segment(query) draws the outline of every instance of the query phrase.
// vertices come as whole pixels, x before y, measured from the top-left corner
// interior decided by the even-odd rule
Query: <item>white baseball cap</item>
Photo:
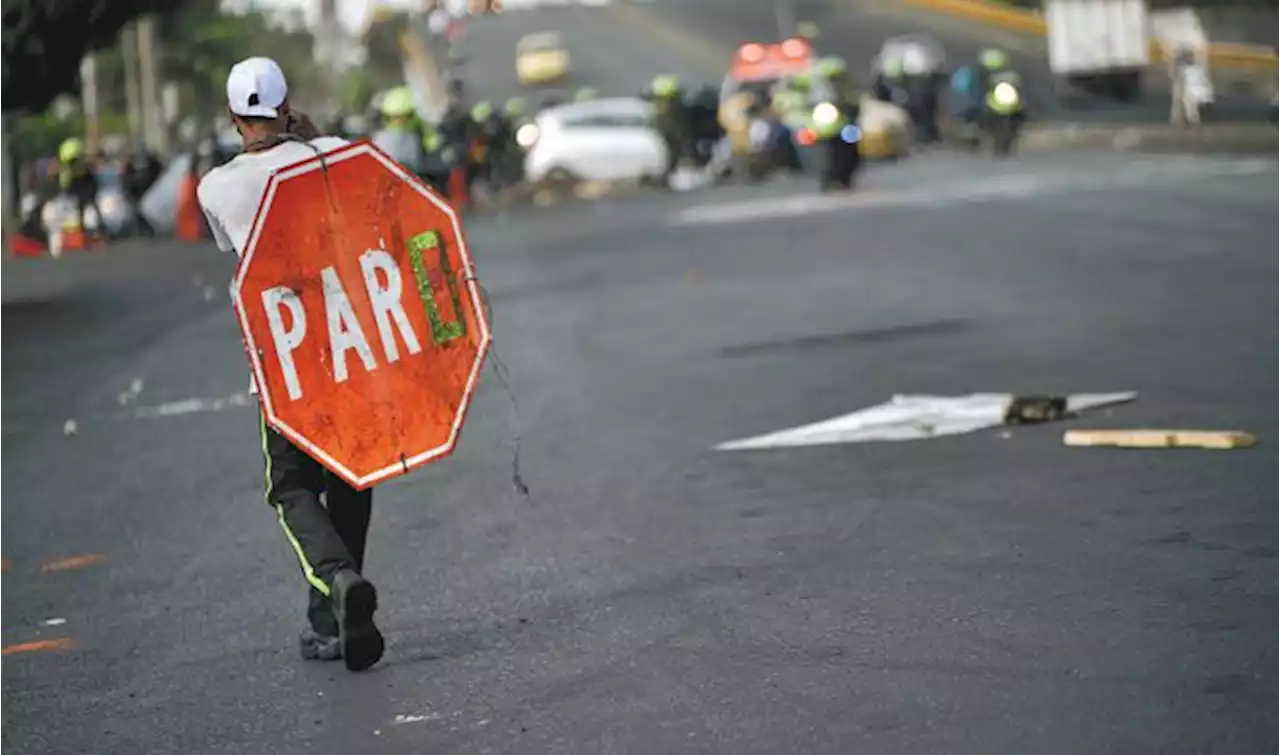
[[[229,73],[226,86],[229,107],[232,113],[240,116],[274,118],[279,116],[279,108],[285,101],[288,90],[285,77],[280,67],[274,60],[264,57],[251,57],[236,63]]]

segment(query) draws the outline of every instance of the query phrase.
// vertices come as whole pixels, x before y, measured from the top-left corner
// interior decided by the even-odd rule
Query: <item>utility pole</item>
[[[137,32],[133,23],[123,28],[120,40],[120,46],[122,55],[127,113],[130,139],[135,142],[146,137],[143,128],[140,98]]]
[[[155,45],[154,17],[147,16],[137,21],[137,37],[140,74],[142,119],[144,139],[150,149],[160,155],[166,155],[168,151],[168,140],[161,109]]]
[[[797,33],[797,25],[793,8],[790,0],[775,0],[774,8],[779,38],[785,38],[793,36]]]
[[[3,175],[3,209],[11,217],[18,219],[20,207],[19,199],[22,188],[19,178],[19,167],[9,150],[10,143],[9,138],[11,127],[11,119],[0,115],[0,159]]]
[[[94,154],[98,151],[100,138],[100,121],[99,114],[96,55],[91,53],[82,58],[81,71],[81,106],[84,117],[86,130],[85,139],[89,154]]]

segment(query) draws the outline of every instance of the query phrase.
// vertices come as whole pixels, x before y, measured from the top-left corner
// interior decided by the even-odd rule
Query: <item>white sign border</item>
[[[250,234],[231,287],[231,294],[263,408],[269,424],[309,454],[360,490],[450,453],[455,447],[492,340],[491,333],[462,227],[456,211],[415,177],[409,174],[391,158],[366,140],[341,147],[280,169],[273,173],[264,190]],[[449,217],[458,245],[480,335],[476,356],[447,440],[442,445],[364,475],[357,474],[281,420],[275,412],[269,395],[258,348],[254,341],[242,295],[242,288],[264,224],[279,185],[286,180],[307,174],[345,160],[366,155],[373,158],[429,201]]]

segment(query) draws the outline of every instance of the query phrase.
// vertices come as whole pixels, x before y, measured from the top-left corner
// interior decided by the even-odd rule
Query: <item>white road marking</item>
[[[439,720],[443,719],[443,715],[437,712],[426,713],[428,714],[414,715],[397,714],[392,725],[399,725]]]
[[[47,619],[41,622],[43,626],[54,627],[62,625],[68,621],[64,618],[56,617]]]
[[[968,433],[1003,425],[1005,412],[1014,394],[985,393],[955,397],[920,395],[897,395],[887,402],[819,422],[719,444],[714,450],[753,450],[862,442],[916,440]],[[1072,412],[1135,400],[1137,395],[1133,392],[1100,394],[1074,394],[1067,397],[1067,411]]]
[[[237,408],[256,406],[257,402],[254,396],[246,392],[239,392],[220,397],[204,398],[196,397],[137,407],[122,411],[95,413],[78,418],[68,418],[63,422],[62,433],[66,436],[78,435],[83,422],[89,427],[104,423],[125,420],[153,420],[198,413],[215,413]],[[4,425],[4,433],[24,432],[27,428],[18,424]],[[118,401],[122,406],[133,400],[131,396],[126,400],[127,393],[118,395]],[[141,389],[139,380],[135,384]]]
[[[889,207],[936,207],[1024,198],[1101,189],[1133,187],[1179,183],[1195,178],[1260,174],[1276,171],[1274,160],[1255,158],[1238,160],[1206,161],[1197,159],[1139,161],[1113,173],[1055,171],[1013,174],[982,179],[899,189],[877,190],[873,187],[847,194],[806,194],[787,197],[700,204],[675,212],[665,223],[669,226],[714,225],[770,220]]]
[[[219,412],[230,408],[250,406],[252,397],[246,392],[238,392],[225,397],[217,398],[192,398],[168,402],[151,406],[137,407],[132,416],[139,419],[154,419],[195,413],[210,412]]]

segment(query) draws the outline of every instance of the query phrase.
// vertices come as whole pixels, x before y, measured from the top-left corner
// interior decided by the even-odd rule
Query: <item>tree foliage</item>
[[[362,41],[368,53],[366,66],[376,82],[393,81],[397,82],[403,79],[402,53],[400,41],[400,35],[410,28],[410,18],[407,13],[382,11],[373,21],[366,30]]]
[[[123,64],[117,41],[122,27],[141,16],[156,11],[159,21],[155,37],[162,81],[178,83],[184,111],[203,116],[218,112],[224,105],[220,99],[227,71],[236,60],[253,55],[273,56],[288,73],[292,92],[304,96],[323,83],[313,61],[313,36],[306,30],[291,31],[272,26],[260,11],[236,14],[222,12],[218,0],[3,0],[4,26],[3,111],[41,112],[61,93],[78,94],[81,61],[86,53],[99,50],[98,87],[103,112],[124,112]]]
[[[80,62],[86,53],[112,44],[123,26],[139,16],[155,12],[172,12],[185,4],[180,0],[3,0],[3,111],[8,112],[17,110],[42,111],[57,95],[74,90],[78,86]]]
[[[166,18],[158,35],[165,40],[165,78],[178,84],[184,112],[203,118],[225,110],[225,79],[232,65],[243,58],[258,55],[274,58],[281,66],[289,80],[290,98],[294,104],[303,106],[324,95],[325,82],[314,60],[314,38],[308,30],[293,31],[271,26],[268,18],[258,11],[232,14],[221,11],[217,0],[188,0],[183,11]]]

